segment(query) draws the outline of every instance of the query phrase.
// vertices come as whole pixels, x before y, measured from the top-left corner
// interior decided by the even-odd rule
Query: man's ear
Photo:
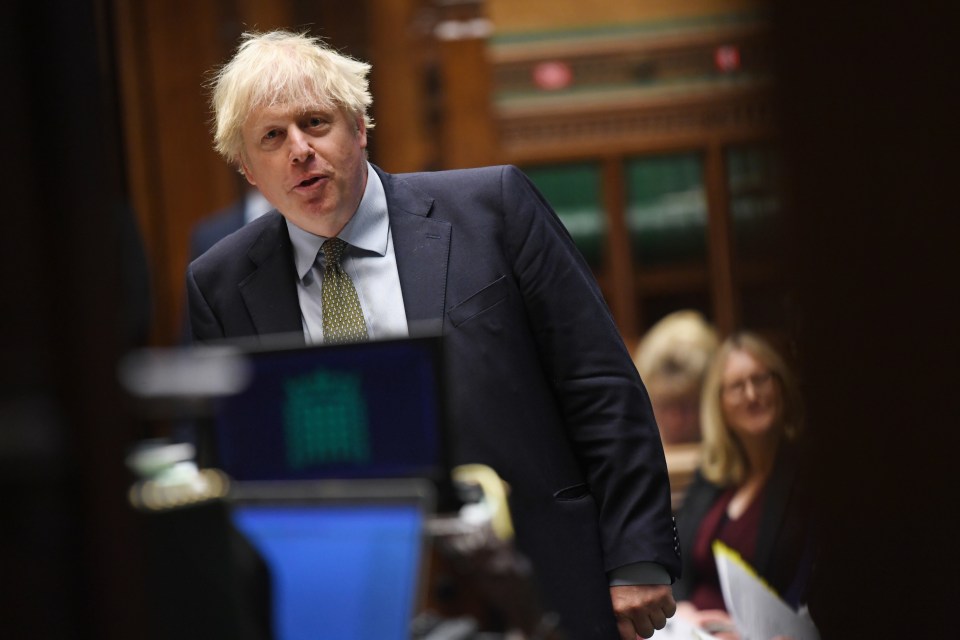
[[[366,148],[367,144],[366,124],[363,116],[358,114],[355,118],[355,130],[359,139],[361,148]]]
[[[245,177],[249,184],[254,186],[258,186],[244,160],[242,154],[238,160],[238,169],[243,176]]]

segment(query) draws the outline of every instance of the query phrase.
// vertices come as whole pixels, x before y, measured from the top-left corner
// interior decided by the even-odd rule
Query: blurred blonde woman
[[[813,553],[810,503],[801,480],[799,439],[803,428],[803,409],[798,387],[793,374],[779,354],[765,340],[747,332],[733,335],[719,346],[705,378],[701,404],[702,462],[677,517],[684,578],[673,586],[679,606],[678,615],[721,637],[736,637],[725,608],[711,546],[718,539],[739,553],[780,596],[795,607],[803,602]]]
[[[664,445],[670,445],[699,442],[701,436],[699,409],[702,383],[711,357],[719,343],[716,331],[699,312],[692,310],[680,310],[666,316],[650,328],[634,351],[634,362],[647,389]]]

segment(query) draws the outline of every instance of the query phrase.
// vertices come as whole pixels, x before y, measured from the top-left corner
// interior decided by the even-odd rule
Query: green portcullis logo
[[[370,452],[367,413],[359,375],[339,372],[317,371],[288,380],[285,384],[284,426],[286,435],[288,464],[295,469],[334,463],[362,463],[369,460]]]

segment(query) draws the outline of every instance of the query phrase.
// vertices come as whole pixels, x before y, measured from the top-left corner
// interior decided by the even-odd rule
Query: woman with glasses
[[[721,637],[725,628],[733,633],[719,584],[712,544],[717,539],[735,551],[787,602],[795,607],[802,603],[811,560],[810,505],[800,479],[798,440],[802,429],[802,408],[799,390],[793,375],[782,358],[763,338],[744,332],[729,337],[717,350],[705,377],[701,402],[702,462],[677,517],[683,567],[683,579],[673,586],[679,616]]]

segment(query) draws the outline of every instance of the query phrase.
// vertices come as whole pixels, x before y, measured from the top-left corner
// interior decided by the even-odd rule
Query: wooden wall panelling
[[[772,140],[776,134],[769,23],[759,15],[747,14],[712,19],[661,23],[651,28],[628,25],[595,30],[580,28],[555,32],[533,29],[529,33],[511,34],[493,39],[490,58],[494,76],[494,112],[498,127],[501,159],[527,167],[569,161],[603,161],[606,175],[616,176],[613,158],[623,165],[631,158],[693,153],[703,157],[707,215],[706,261],[701,265],[687,263],[643,266],[631,255],[629,273],[620,267],[624,252],[610,252],[607,270],[597,274],[626,338],[643,331],[650,320],[643,309],[650,298],[709,296],[714,321],[725,334],[740,324],[741,310],[729,188],[724,152],[730,145]],[[624,242],[631,251],[624,219],[626,185],[622,179],[605,179],[605,187],[620,192],[603,194],[608,208],[611,249]],[[539,64],[556,64],[569,70],[569,83],[556,87],[541,86],[534,80]],[[721,51],[734,56],[733,66],[722,70],[717,57]],[[767,280],[766,264],[749,272]],[[632,299],[632,317],[622,314],[626,299]]]
[[[245,0],[195,3],[188,0],[149,0],[138,3],[114,3],[124,129],[128,180],[150,260],[154,306],[153,343],[172,344],[181,339],[184,314],[184,282],[190,230],[197,221],[239,197],[242,183],[231,168],[213,151],[209,125],[208,94],[203,85],[211,69],[227,60],[243,30],[282,27],[291,19],[290,3],[278,0]]]
[[[211,149],[206,98],[202,85],[206,72],[223,58],[223,46],[218,37],[223,19],[216,3],[170,2],[156,0],[142,3],[116,3],[123,111],[129,177],[133,202],[141,223],[150,260],[155,313],[153,342],[164,344],[176,342],[181,334],[184,278],[190,227],[202,216],[231,201],[238,194],[228,168]]]
[[[651,95],[636,91],[624,91],[616,95],[609,95],[601,102],[592,94],[561,100],[514,100],[498,104],[496,111],[504,154],[516,162],[529,163],[572,156],[601,155],[612,152],[624,154],[644,154],[703,149],[708,139],[721,138],[728,140],[752,139],[773,133],[774,110],[766,87],[733,87],[704,88],[679,94],[664,93]]]
[[[640,2],[628,2],[624,0],[593,0],[588,4],[580,0],[486,0],[490,13],[500,28],[518,31],[582,28],[586,25],[611,25],[727,13],[755,9],[766,5],[769,0],[644,0]]]
[[[685,83],[711,81],[722,85],[724,76],[716,69],[717,49],[735,42],[737,61],[744,73],[755,77],[766,76],[771,73],[770,46],[767,26],[757,21],[744,21],[698,29],[680,29],[664,27],[660,30],[618,29],[611,27],[598,33],[562,34],[554,38],[498,39],[491,49],[491,60],[495,70],[494,76],[498,92],[513,93],[537,91],[538,87],[534,70],[543,62],[563,62],[569,69],[573,88],[652,87],[652,83],[668,80]]]

